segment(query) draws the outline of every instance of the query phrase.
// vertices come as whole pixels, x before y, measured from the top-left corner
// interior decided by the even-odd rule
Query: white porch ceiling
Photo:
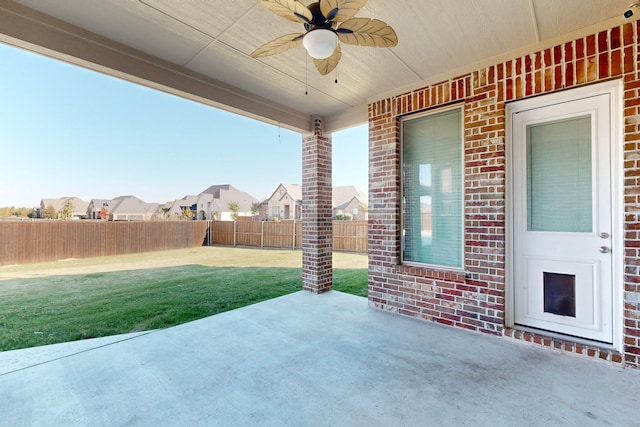
[[[366,104],[387,94],[393,94],[445,79],[523,52],[544,47],[602,29],[625,20],[621,17],[631,0],[370,0],[357,16],[381,19],[396,29],[399,41],[395,48],[366,48],[342,44],[343,55],[336,72],[321,77],[302,47],[271,57],[255,59],[249,55],[255,48],[280,35],[304,31],[302,25],[290,22],[264,9],[252,0],[0,0],[0,41],[48,55],[302,132],[310,130],[312,115],[323,116],[328,131],[366,122]]]

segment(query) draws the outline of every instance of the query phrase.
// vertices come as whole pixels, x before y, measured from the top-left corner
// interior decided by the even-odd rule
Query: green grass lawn
[[[0,267],[0,351],[169,327],[301,290],[301,251],[205,247],[179,250],[25,265]],[[334,258],[334,289],[362,296],[367,295],[367,256],[335,253]]]

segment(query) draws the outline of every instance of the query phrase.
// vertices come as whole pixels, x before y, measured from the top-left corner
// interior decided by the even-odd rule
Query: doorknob
[[[602,245],[599,249],[600,252],[603,253],[609,253],[611,251],[609,247],[603,246]]]
[[[602,231],[599,235],[600,238],[605,239],[609,238],[609,233],[603,232]]]

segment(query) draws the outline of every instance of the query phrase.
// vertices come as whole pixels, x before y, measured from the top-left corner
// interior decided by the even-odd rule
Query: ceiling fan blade
[[[264,57],[276,54],[282,53],[288,50],[302,45],[303,33],[295,33],[279,37],[263,45],[255,50],[251,55],[252,57],[257,58]]]
[[[338,44],[335,49],[333,54],[329,57],[325,59],[314,59],[314,63],[318,71],[321,75],[325,75],[329,73],[334,70],[338,63],[341,58],[341,48],[339,44]]]
[[[366,4],[368,0],[320,0],[320,8],[324,17],[333,22],[340,22],[345,21],[351,18]]]
[[[299,23],[300,22],[307,23],[313,19],[313,15],[309,9],[298,1],[296,0],[258,0],[258,3],[267,9],[288,20]]]
[[[393,28],[388,25],[384,22],[376,19],[362,18],[352,18],[342,23],[336,31],[339,40],[345,43],[354,45],[376,47],[392,47],[397,45],[398,41],[397,36]]]

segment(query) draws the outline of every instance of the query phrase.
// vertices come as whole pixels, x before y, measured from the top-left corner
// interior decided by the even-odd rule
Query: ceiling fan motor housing
[[[319,2],[316,2],[309,5],[308,8],[311,12],[313,16],[312,20],[304,24],[305,29],[309,31],[320,28],[333,30],[335,26],[335,23],[331,21],[337,12],[337,9],[332,10],[328,17],[324,16],[321,11]]]

